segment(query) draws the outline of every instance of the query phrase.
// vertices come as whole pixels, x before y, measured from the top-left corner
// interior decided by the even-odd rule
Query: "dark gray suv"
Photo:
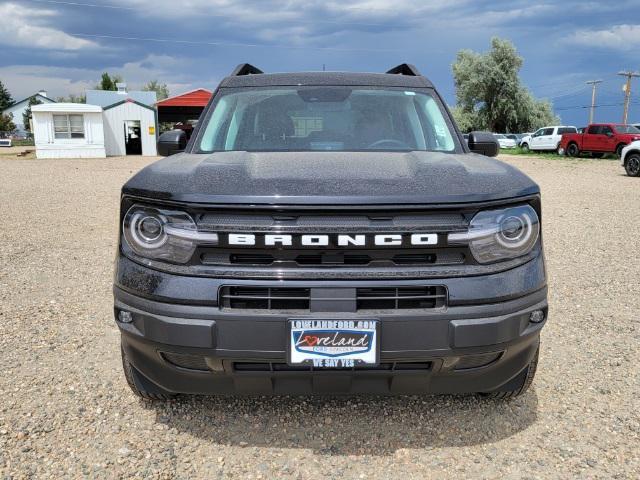
[[[116,322],[122,334],[122,358],[127,381],[135,393],[146,399],[167,399],[177,394],[331,394],[480,393],[505,399],[523,393],[533,380],[538,358],[540,332],[547,318],[547,285],[542,245],[540,192],[538,186],[518,169],[493,159],[498,147],[491,134],[473,131],[465,142],[435,87],[411,65],[403,64],[383,74],[330,72],[267,74],[245,63],[220,83],[188,143],[184,131],[169,131],[159,138],[159,150],[167,157],[141,170],[122,188],[119,244],[114,287]]]

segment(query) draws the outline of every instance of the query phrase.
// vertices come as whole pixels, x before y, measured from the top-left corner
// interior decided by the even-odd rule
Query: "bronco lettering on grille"
[[[227,237],[228,244],[235,246],[263,246],[268,247],[272,246],[285,247],[293,246],[310,247],[327,247],[331,245],[343,247],[375,246],[379,247],[390,246],[421,246],[438,245],[438,234],[430,233],[396,234],[379,234],[371,235],[357,234],[353,235],[345,234],[306,234],[300,235],[278,234],[262,234],[230,233]]]

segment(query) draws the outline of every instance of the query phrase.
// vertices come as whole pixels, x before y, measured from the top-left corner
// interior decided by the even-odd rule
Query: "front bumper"
[[[407,393],[472,393],[499,389],[521,374],[533,358],[538,347],[540,331],[546,320],[548,309],[543,259],[540,258],[509,271],[484,277],[412,281],[416,284],[446,284],[449,291],[450,303],[446,309],[411,311],[394,310],[374,315],[353,313],[309,313],[295,318],[377,318],[380,322],[380,368],[344,370],[294,370],[286,366],[287,320],[293,316],[270,311],[238,313],[221,309],[217,304],[179,300],[170,286],[172,280],[183,286],[189,284],[188,279],[162,274],[165,284],[156,284],[153,290],[171,294],[175,299],[168,302],[166,296],[142,295],[127,288],[127,280],[116,273],[115,300],[115,317],[122,334],[123,348],[134,369],[145,378],[169,392],[203,394],[271,394],[354,393],[396,394]],[[208,368],[201,370],[181,367],[169,361],[167,355],[176,354],[203,361]],[[321,282],[347,286],[355,283],[386,286],[411,282],[351,282]],[[530,322],[530,313],[536,310],[544,311],[544,321],[537,323]],[[131,312],[132,320],[129,324],[118,321],[120,311]],[[146,268],[129,265],[126,272],[138,269],[140,276]],[[278,286],[296,286],[301,282],[279,282]],[[182,296],[200,295],[200,290],[193,289]],[[215,299],[215,290],[211,290],[210,297]],[[482,295],[484,300],[471,298]]]

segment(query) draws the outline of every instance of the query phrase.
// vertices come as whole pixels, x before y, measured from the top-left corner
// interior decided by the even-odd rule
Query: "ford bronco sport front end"
[[[402,65],[384,74],[334,73],[265,74],[246,63],[221,82],[187,145],[183,132],[172,131],[160,137],[159,151],[175,154],[148,166],[128,181],[122,189],[120,235],[114,289],[116,322],[121,331],[124,372],[133,391],[145,398],[165,399],[179,393],[215,394],[408,393],[481,393],[508,398],[523,393],[531,383],[537,364],[540,332],[547,318],[547,287],[542,244],[539,186],[513,167],[474,152],[496,155],[496,141],[488,134],[472,132],[467,146],[434,86],[410,65]]]

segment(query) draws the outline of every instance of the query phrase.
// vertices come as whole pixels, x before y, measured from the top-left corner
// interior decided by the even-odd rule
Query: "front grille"
[[[357,311],[374,310],[433,309],[446,306],[447,298],[447,292],[445,286],[402,286],[400,287],[366,287],[351,289],[345,289],[345,296],[350,294],[355,295],[353,299]],[[219,299],[219,305],[224,309],[267,310],[302,311],[310,311],[312,295],[312,288],[281,287],[266,287],[224,286],[220,288]]]
[[[460,265],[465,263],[465,253],[460,249],[451,248],[450,251],[427,251],[419,253],[398,253],[383,251],[373,252],[369,251],[344,253],[339,251],[331,251],[315,252],[294,250],[290,251],[283,250],[266,252],[258,251],[249,253],[245,252],[233,252],[223,253],[208,251],[200,253],[200,262],[204,265],[223,265],[272,266],[280,268],[301,267],[330,267],[370,266],[384,267],[407,266],[446,265]]]
[[[391,362],[381,363],[377,365],[365,365],[348,368],[315,367],[312,365],[290,365],[286,363],[274,362],[233,362],[233,370],[240,372],[301,372],[324,371],[426,371],[430,370],[432,366],[431,362]]]
[[[294,209],[275,212],[250,212],[240,209],[236,212],[204,212],[194,215],[200,230],[219,233],[219,245],[209,245],[198,248],[192,263],[206,267],[218,267],[255,268],[274,267],[284,272],[312,267],[319,270],[359,269],[418,267],[457,266],[472,262],[472,257],[464,246],[450,246],[446,244],[446,235],[450,232],[467,231],[469,216],[473,213],[460,211],[400,212],[387,209],[359,212],[327,209],[317,213]],[[438,244],[411,245],[410,238],[412,233],[438,234]],[[323,246],[302,245],[300,238],[304,234],[328,236],[331,240]],[[263,237],[267,234],[290,235],[293,243],[287,245],[279,244],[267,246]],[[372,240],[376,234],[387,235],[400,235],[403,241],[398,245],[378,245]],[[338,245],[336,239],[339,234],[365,236],[366,243],[358,245],[352,244]],[[254,235],[256,244],[239,245],[229,242],[229,234]]]

